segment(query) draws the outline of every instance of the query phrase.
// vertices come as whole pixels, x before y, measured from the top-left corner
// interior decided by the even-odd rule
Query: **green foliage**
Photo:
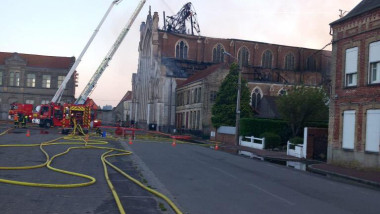
[[[286,121],[278,120],[267,119],[255,118],[244,118],[240,120],[240,134],[243,136],[260,136],[262,133],[267,132],[277,133],[281,138],[281,142],[285,143],[290,137],[291,136],[289,127]]]
[[[328,121],[308,121],[306,122],[305,122],[303,127],[308,127],[323,128],[328,128]]]
[[[271,132],[265,132],[260,135],[260,138],[265,138],[265,149],[271,149],[279,147],[281,144],[281,139],[279,135]]]
[[[295,138],[291,138],[290,141],[289,139],[290,143],[295,144],[303,144],[303,138],[299,137],[293,137]]]
[[[298,136],[307,121],[328,121],[328,98],[324,90],[320,88],[315,88],[302,86],[300,87],[294,87],[290,90],[289,90],[287,95],[281,97],[276,101],[279,112],[283,120],[287,121],[292,131],[292,136]]]
[[[233,63],[230,68],[230,71],[222,83],[217,94],[215,102],[212,108],[212,115],[211,119],[213,126],[217,128],[224,125],[229,126],[235,126],[236,120],[236,104],[237,100],[238,80],[239,69],[237,64]],[[240,101],[241,107],[241,111],[240,117],[251,117],[252,113],[251,109],[249,104],[250,98],[249,90],[247,86],[247,82],[242,78],[241,91],[241,97]]]

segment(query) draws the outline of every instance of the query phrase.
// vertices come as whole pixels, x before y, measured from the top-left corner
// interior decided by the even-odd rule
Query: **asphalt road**
[[[46,188],[22,186],[0,183],[0,213],[3,214],[67,214],[90,214],[94,213],[115,214],[119,212],[111,192],[106,182],[100,157],[104,150],[91,149],[81,150],[70,151],[67,155],[54,159],[53,166],[57,168],[86,174],[96,178],[96,183],[90,186],[74,188]],[[158,205],[159,201],[149,193],[142,189],[113,170],[109,168],[109,176],[119,196],[124,208],[127,213],[140,214],[155,214],[162,213]],[[59,173],[43,168],[38,169],[20,170],[0,170],[0,178],[31,182],[46,183],[57,183],[61,184],[87,182],[85,179]],[[0,147],[0,166],[16,166],[35,165],[43,163],[45,159],[38,147]],[[26,129],[16,129],[7,134],[0,136],[0,144],[24,144],[39,143],[54,139],[62,136],[57,129],[42,130],[38,128],[30,129],[30,137],[26,136]],[[134,163],[126,156],[109,159],[112,163],[120,167],[131,176],[141,181],[142,179],[140,173]],[[65,150],[69,147],[63,145],[45,146],[50,157]],[[109,147],[121,148],[120,143],[116,141],[109,141]],[[7,128],[7,124],[0,124],[0,133]]]
[[[128,145],[127,142],[122,143],[123,146],[134,153],[133,158],[142,170],[144,176],[150,184],[159,190],[167,193],[185,213],[200,214],[243,214],[266,213],[280,214],[292,213],[309,214],[332,213],[336,214],[345,213],[376,214],[380,213],[380,190],[368,187],[344,183],[319,175],[265,162],[202,147],[196,145],[182,144],[172,147],[170,143],[161,143],[136,140],[133,145]]]

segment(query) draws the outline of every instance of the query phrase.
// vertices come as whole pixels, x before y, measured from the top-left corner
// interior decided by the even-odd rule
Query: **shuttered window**
[[[366,151],[375,152],[379,152],[380,140],[380,109],[375,109],[377,110],[367,110],[367,114],[366,131],[366,140],[365,149]]]
[[[348,86],[356,86],[357,84],[357,75],[358,55],[358,47],[354,47],[346,50],[345,67],[345,85]]]
[[[354,145],[355,129],[355,110],[347,110],[349,111],[344,111],[343,118],[343,131],[342,148],[347,149],[354,149]]]
[[[376,83],[380,83],[380,41],[372,43],[371,43],[369,47],[369,63],[370,67],[369,72],[368,78],[369,76],[369,83],[372,84]]]

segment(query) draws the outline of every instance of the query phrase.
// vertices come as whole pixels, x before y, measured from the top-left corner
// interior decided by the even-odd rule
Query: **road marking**
[[[216,167],[209,167],[220,172],[228,176],[237,180],[238,180],[240,179],[236,176],[228,172],[223,170]]]
[[[296,204],[280,196],[270,192],[256,185],[252,184],[248,184],[248,185],[257,189],[263,192],[284,202],[285,202],[290,205],[293,206]]]
[[[248,183],[243,180],[240,179],[236,176],[228,172],[216,167],[211,167],[207,165],[201,161],[194,159],[196,161],[203,164],[204,165],[208,167],[224,174],[232,178],[237,180],[241,183],[243,183],[250,186],[255,188],[267,194],[284,202],[291,206],[293,206],[296,204],[280,196],[270,192],[256,185]]]

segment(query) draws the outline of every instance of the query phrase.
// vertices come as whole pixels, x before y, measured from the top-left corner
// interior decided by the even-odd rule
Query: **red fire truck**
[[[108,13],[108,11],[95,31],[93,35],[63,81],[50,103],[36,107],[37,113],[34,114],[33,122],[38,124],[42,127],[58,126],[62,126],[63,130],[62,133],[67,133],[69,129],[73,127],[74,123],[78,124],[83,128],[90,128],[92,120],[93,122],[93,127],[100,126],[100,121],[96,120],[97,112],[97,106],[89,96],[95,87],[97,82],[103,73],[125,37],[138,14],[141,10],[146,1],[147,0],[141,0],[131,17],[106,56],[96,71],[79,97],[74,104],[57,104],[59,103],[65,88],[76,68],[81,60],[81,58],[87,49]],[[116,4],[121,0],[114,0],[110,7]]]
[[[14,115],[16,114],[23,117],[26,116],[28,117],[28,120],[29,122],[32,121],[33,111],[33,106],[34,105],[30,104],[13,103],[10,105],[10,109],[8,113],[8,119],[13,120],[14,120]]]
[[[33,116],[33,123],[39,124],[40,127],[46,127],[48,128],[52,126],[59,127],[66,129],[73,126],[73,120],[75,119],[76,123],[84,128],[90,128],[90,126],[96,127],[101,125],[100,120],[96,120],[97,116],[97,106],[93,100],[88,98],[84,104],[62,104],[64,105],[53,103],[40,105],[36,107],[36,111]]]

